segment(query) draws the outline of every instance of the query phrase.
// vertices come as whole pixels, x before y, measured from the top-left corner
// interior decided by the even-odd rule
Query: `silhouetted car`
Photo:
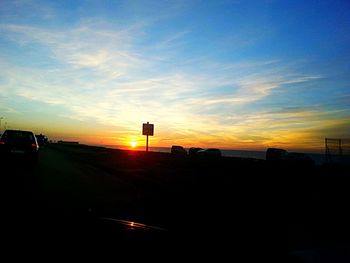
[[[221,151],[219,149],[213,148],[208,148],[210,149],[200,150],[197,152],[197,155],[200,156],[217,157],[221,157],[222,155]]]
[[[171,153],[177,155],[187,155],[187,151],[181,146],[173,145],[171,149]]]
[[[0,151],[1,155],[5,157],[24,158],[31,161],[36,162],[38,158],[38,154],[39,146],[33,132],[28,131],[14,130],[6,130],[1,137],[0,142]]]
[[[278,161],[285,160],[287,155],[288,154],[286,150],[282,149],[274,148],[268,148],[266,152],[266,160],[269,161]]]
[[[189,155],[192,156],[196,156],[198,152],[199,151],[204,149],[196,147],[191,147],[189,150]]]

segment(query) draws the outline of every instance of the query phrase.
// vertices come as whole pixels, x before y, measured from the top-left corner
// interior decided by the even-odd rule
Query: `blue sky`
[[[44,132],[53,138],[75,139],[89,143],[125,144],[131,141],[143,143],[140,128],[142,123],[148,121],[155,123],[155,137],[151,139],[154,145],[167,146],[175,143],[190,146],[262,149],[273,146],[291,149],[321,149],[324,137],[350,137],[350,3],[346,1],[44,1],[19,0],[17,1],[0,1],[0,115],[10,128],[32,129],[38,132]]]

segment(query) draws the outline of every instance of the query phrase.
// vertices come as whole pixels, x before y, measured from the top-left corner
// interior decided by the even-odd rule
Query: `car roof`
[[[25,133],[29,133],[33,134],[34,133],[30,131],[18,130],[5,130],[4,134],[5,133],[15,133],[13,132],[19,133],[17,132]]]
[[[286,152],[286,150],[279,148],[268,148],[267,151],[273,151]]]

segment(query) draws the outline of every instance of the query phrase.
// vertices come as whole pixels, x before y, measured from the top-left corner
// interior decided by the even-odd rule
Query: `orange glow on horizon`
[[[240,129],[238,126],[233,129],[222,129],[222,131],[214,130],[206,133],[202,132],[195,132],[165,131],[160,128],[156,136],[149,137],[149,147],[160,147],[169,148],[173,145],[180,145],[186,148],[194,147],[209,148],[215,148],[231,150],[265,151],[268,147],[282,148],[291,151],[301,152],[308,151],[323,153],[324,149],[324,137],[327,135],[322,132],[324,128],[326,131],[345,126],[348,122],[336,120],[322,123],[312,128],[307,128],[275,130],[267,130],[260,128],[258,124],[248,132],[245,128]],[[92,130],[87,127],[83,130],[78,130],[71,126],[67,127],[64,126],[59,129],[54,130],[42,124],[43,130],[29,125],[17,125],[19,129],[32,130],[36,133],[42,133],[48,136],[53,141],[63,140],[72,141],[77,141],[81,144],[96,145],[101,145],[105,147],[112,147],[133,150],[143,150],[146,144],[146,137],[142,135],[140,129],[131,129],[126,131],[113,128],[109,129],[100,129]],[[330,133],[329,136],[340,137],[341,135]],[[201,130],[206,130],[205,127]]]

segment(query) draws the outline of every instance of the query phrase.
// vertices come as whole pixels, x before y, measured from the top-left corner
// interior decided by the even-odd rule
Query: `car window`
[[[24,141],[33,142],[35,141],[34,138],[33,134],[29,132],[15,131],[6,131],[3,135],[2,139],[4,140],[11,141]]]

